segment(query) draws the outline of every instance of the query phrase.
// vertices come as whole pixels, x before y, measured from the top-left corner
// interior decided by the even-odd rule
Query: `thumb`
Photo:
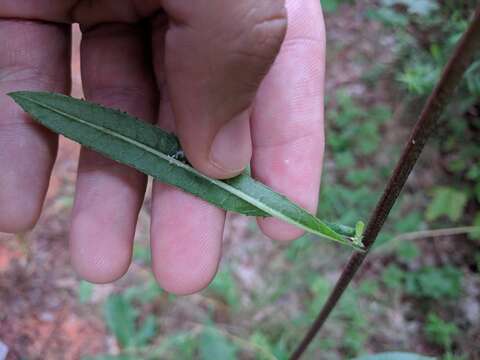
[[[286,30],[286,13],[284,1],[278,0],[240,0],[235,1],[213,0],[192,0],[186,1],[168,0],[163,2],[163,6],[170,19],[170,26],[166,34],[164,63],[168,92],[174,113],[176,131],[187,157],[194,167],[211,177],[226,178],[239,174],[249,163],[252,152],[252,144],[250,130],[250,118],[251,108],[258,88],[280,49]]]

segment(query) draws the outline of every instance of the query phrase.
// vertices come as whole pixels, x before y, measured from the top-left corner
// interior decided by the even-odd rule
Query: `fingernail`
[[[235,117],[224,125],[219,131],[215,137],[210,150],[210,161],[218,168],[228,174],[239,173],[249,164],[252,153],[252,147],[249,122],[250,112],[246,110]]]

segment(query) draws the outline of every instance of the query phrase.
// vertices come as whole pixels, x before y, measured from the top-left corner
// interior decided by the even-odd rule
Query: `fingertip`
[[[197,236],[194,233],[184,234],[177,230],[177,234],[172,230],[174,232],[159,234],[157,230],[153,233],[157,233],[152,241],[152,267],[155,278],[161,287],[167,292],[178,295],[188,295],[198,292],[207,287],[214,277],[217,271],[220,254],[220,239],[217,239],[218,235],[212,234],[208,230],[200,231]],[[212,228],[218,228],[213,223]],[[160,235],[164,239],[159,239]]]
[[[194,168],[211,177],[219,179],[225,179],[233,177],[239,174],[249,165],[252,155],[252,144],[250,128],[250,111],[246,109],[221,126],[214,135],[209,149],[205,147],[205,142],[198,135],[202,130],[194,126],[178,127],[179,136],[188,159]],[[213,125],[204,124],[208,127]]]
[[[162,288],[171,293],[179,295],[188,295],[204,289],[211,282],[217,271],[221,253],[222,236],[224,227],[225,215],[224,211],[191,195],[165,184],[155,183],[153,194],[151,234],[152,269],[156,279]]]
[[[303,235],[304,231],[292,225],[278,219],[269,217],[267,218],[258,218],[257,223],[261,230],[265,235],[273,240],[281,242],[290,242],[297,239]]]
[[[72,264],[75,271],[78,276],[83,280],[90,282],[94,284],[107,284],[115,281],[120,279],[126,272],[128,268],[123,265],[115,264],[118,266],[104,266],[98,263],[87,262],[77,261],[73,260],[75,258],[72,257]],[[93,258],[90,260],[94,260]]]
[[[250,111],[246,110],[232,119],[221,127],[215,136],[211,146],[209,159],[211,163],[228,177],[236,175],[243,171],[250,162],[252,155],[252,145],[250,129]]]
[[[113,262],[106,259],[105,255],[99,254],[95,254],[89,257],[76,255],[73,251],[71,254],[71,263],[77,275],[82,279],[95,284],[105,284],[113,282],[120,279],[127,272],[130,261],[129,256],[127,260],[120,260]]]
[[[210,269],[207,271],[203,270],[197,272],[193,272],[186,276],[176,273],[165,271],[165,267],[153,265],[153,272],[158,283],[163,289],[169,293],[182,296],[194,294],[206,288],[212,281],[217,271],[217,267]]]
[[[33,229],[37,222],[40,216],[42,206],[41,202],[36,202],[29,198],[22,199],[20,196],[15,201],[7,202],[8,208],[4,209],[0,206],[0,232],[9,233],[19,233],[28,231]]]
[[[169,249],[164,251],[165,256],[161,257],[158,250],[154,249],[152,268],[155,277],[160,286],[167,292],[178,295],[189,295],[200,291],[208,286],[213,279],[217,271],[219,258],[219,250],[204,253],[198,252],[198,249],[185,250],[180,254],[172,243]],[[205,239],[195,237],[190,235],[188,239],[178,239],[178,243],[187,241],[194,247],[197,241],[201,246]],[[184,247],[180,243],[178,248]],[[152,241],[159,243],[158,239]],[[193,254],[197,255],[196,260]]]
[[[6,152],[0,154],[0,167],[2,171],[0,178],[0,232],[15,233],[31,230],[39,219],[49,183],[49,178],[56,152],[56,141],[49,138],[36,138],[37,134],[30,130],[22,131],[19,125],[12,137],[6,137],[0,136],[0,143]],[[28,147],[22,151],[18,151],[18,147],[28,143]],[[17,142],[11,140],[14,135]]]
[[[121,234],[115,231],[110,224],[102,224],[101,218],[93,216],[91,212],[86,211],[76,214],[72,221],[70,232],[70,252],[71,262],[77,274],[83,279],[93,283],[102,284],[115,281],[122,277],[128,269],[131,260],[132,250],[130,244],[130,234]],[[119,244],[116,246],[110,246],[113,244]]]

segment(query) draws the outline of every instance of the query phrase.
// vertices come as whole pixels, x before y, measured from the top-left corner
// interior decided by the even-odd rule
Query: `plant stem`
[[[335,286],[314,322],[298,347],[291,356],[291,360],[299,359],[324,324],[329,315],[350,283],[366,257],[371,247],[375,241],[400,193],[406,182],[426,143],[436,126],[443,110],[455,91],[469,65],[473,62],[476,51],[480,48],[480,4],[476,10],[472,21],[468,29],[462,37],[457,47],[446,66],[439,81],[427,101],[413,130],[404,150],[368,223],[365,231],[363,241],[367,251],[354,253],[349,260]]]
[[[395,243],[407,240],[412,240],[442,237],[452,236],[456,235],[469,234],[476,232],[480,232],[480,226],[464,226],[460,227],[446,228],[439,229],[418,231],[414,232],[405,233],[397,236],[391,240],[392,244],[394,241]]]

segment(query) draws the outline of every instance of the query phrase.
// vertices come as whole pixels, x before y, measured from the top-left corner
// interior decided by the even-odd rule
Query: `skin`
[[[94,1],[52,0],[1,0],[0,11],[0,114],[0,231],[15,233],[31,229],[39,218],[57,149],[57,137],[31,121],[5,94],[17,90],[38,90],[70,93],[70,23],[80,22],[83,34],[81,47],[82,79],[86,99],[123,110],[178,134],[189,161],[199,170],[212,177],[225,178],[234,176],[250,163],[255,177],[312,212],[316,210],[323,153],[323,90],[325,43],[323,20],[319,0],[244,0],[238,1],[210,0],[98,0]],[[145,194],[146,176],[83,148],[79,160],[75,200],[71,221],[70,246],[72,263],[81,277],[95,283],[111,282],[122,276],[129,266],[137,217]],[[225,217],[224,211],[167,185],[155,183],[153,189],[151,245],[154,276],[165,290],[178,294],[188,294],[201,290],[211,281],[218,267]],[[283,241],[293,240],[303,234],[300,230],[274,219],[258,219],[261,230],[270,238]]]

